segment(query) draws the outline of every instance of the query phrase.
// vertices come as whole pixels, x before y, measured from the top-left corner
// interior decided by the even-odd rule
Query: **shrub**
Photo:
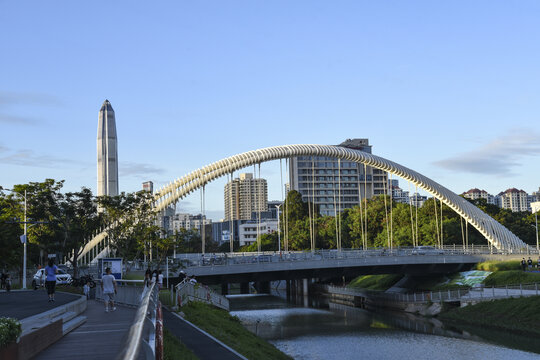
[[[2,317],[0,320],[0,348],[3,348],[12,343],[15,342],[22,332],[21,325],[18,320],[11,318]]]
[[[499,271],[516,270],[521,270],[520,260],[510,260],[508,261],[489,261],[476,264],[476,269],[478,270],[495,272]]]

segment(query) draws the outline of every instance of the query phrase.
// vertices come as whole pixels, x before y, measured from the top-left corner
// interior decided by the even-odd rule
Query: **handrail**
[[[159,303],[159,290],[154,278],[149,286],[145,288],[144,293],[132,324],[128,333],[126,342],[121,351],[117,356],[115,360],[133,360],[138,359],[141,348],[141,344],[145,343],[145,359],[156,359],[155,338],[155,330],[157,310]],[[148,342],[144,338],[144,329],[146,321],[150,322],[151,326],[148,332]]]

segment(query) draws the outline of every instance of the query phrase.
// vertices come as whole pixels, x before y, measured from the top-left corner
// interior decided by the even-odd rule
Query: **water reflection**
[[[479,333],[470,328],[466,329],[450,326],[439,321],[404,313],[374,312],[331,303],[325,309],[294,306],[277,296],[234,296],[230,297],[232,314],[238,316],[249,330],[270,341],[283,351],[297,359],[481,359],[485,357],[491,359],[532,359],[539,355],[503,347],[497,344],[521,348],[528,351],[540,352],[540,346],[533,341],[521,341],[527,346],[522,346],[512,340],[506,342],[495,339],[491,340],[494,344],[487,343],[482,339],[492,334],[487,330]]]

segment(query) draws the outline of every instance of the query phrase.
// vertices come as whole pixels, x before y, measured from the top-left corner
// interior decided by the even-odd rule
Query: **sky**
[[[143,181],[152,180],[157,188],[196,169],[223,158],[254,149],[287,144],[338,144],[349,138],[368,138],[375,154],[401,164],[427,176],[458,194],[475,187],[496,194],[514,186],[530,193],[540,188],[540,25],[540,2],[535,0],[505,1],[285,1],[163,1],[151,3],[140,1],[0,1],[0,186],[5,187],[51,178],[65,181],[64,191],[76,191],[84,186],[96,191],[96,144],[98,112],[105,98],[111,102],[116,114],[121,192],[139,191]],[[223,215],[223,178],[207,186],[205,206],[207,215],[217,220]],[[269,181],[269,199],[281,199],[279,161],[261,165],[261,176]],[[196,193],[178,203],[178,211],[200,213],[200,194]]]

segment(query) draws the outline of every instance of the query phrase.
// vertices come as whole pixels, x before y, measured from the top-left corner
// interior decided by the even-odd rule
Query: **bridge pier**
[[[221,283],[221,294],[224,295],[228,295],[229,291],[229,284],[225,282],[223,283]]]
[[[270,294],[270,282],[268,281],[263,281],[261,282],[256,282],[255,286],[257,290],[258,293],[261,293]]]
[[[249,282],[244,282],[240,283],[240,293],[243,294],[248,294],[250,293],[249,288]]]

